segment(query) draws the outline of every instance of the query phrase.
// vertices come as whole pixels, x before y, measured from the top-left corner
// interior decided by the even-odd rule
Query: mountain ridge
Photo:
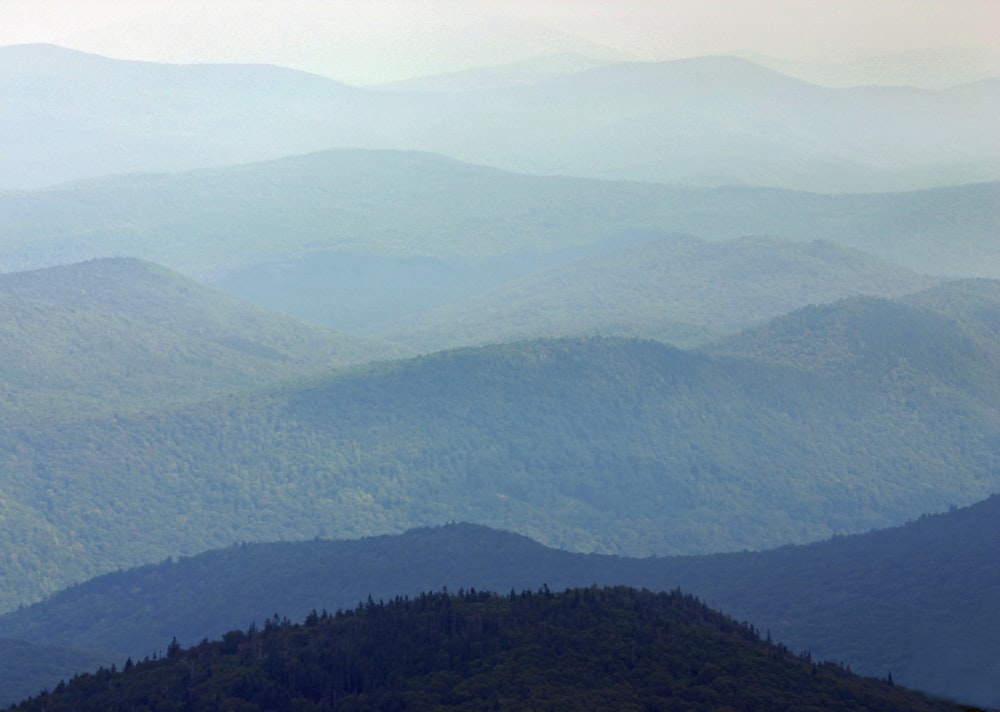
[[[865,95],[813,86],[731,57],[647,65],[629,64],[550,79],[541,85],[448,94],[446,102],[432,92],[406,92],[352,88],[314,75],[255,65],[170,65],[92,62],[87,55],[65,54],[55,68],[0,58],[0,82],[9,102],[0,120],[20,140],[0,160],[0,187],[38,187],[76,178],[138,170],[176,170],[257,160],[338,147],[424,150],[520,172],[654,181],[660,183],[769,185],[832,192],[903,190],[998,179],[995,165],[1000,149],[991,130],[1000,109],[997,92],[986,85],[974,97],[955,92],[946,98],[922,89],[903,95],[877,90]],[[603,71],[616,75],[613,81],[602,82]],[[733,82],[733,67],[746,82]],[[35,75],[30,84],[22,81],[26,71]],[[933,140],[942,134],[953,138],[947,142]],[[134,75],[122,82],[123,68]]]
[[[127,661],[121,672],[101,670],[93,675],[82,675],[16,709],[100,708],[141,700],[157,706],[183,702],[199,707],[245,704],[273,708],[286,703],[302,709],[333,701],[348,708],[387,708],[482,709],[493,706],[533,709],[545,704],[588,709],[658,707],[672,709],[753,703],[773,708],[814,706],[830,710],[954,710],[956,705],[898,688],[891,680],[864,680],[833,664],[821,664],[763,640],[752,626],[740,624],[677,590],[665,595],[623,588],[578,589],[555,593],[545,588],[504,596],[464,591],[369,603],[333,614],[312,612],[301,625],[274,617],[262,628],[228,632],[221,641],[185,650],[174,640],[161,660]]]
[[[684,236],[654,237],[611,251],[583,257],[505,282],[494,289],[427,311],[410,314],[403,319],[365,326],[361,332],[425,350],[553,336],[596,335],[654,338],[681,346],[699,346],[725,333],[733,333],[810,304],[822,304],[858,294],[897,297],[931,286],[936,281],[827,241],[795,242],[774,238],[750,237],[714,242]]]
[[[636,183],[524,176],[421,153],[354,150],[323,152],[263,163],[177,174],[137,175],[84,182],[41,191],[0,193],[0,269],[11,271],[70,263],[101,256],[120,255],[150,260],[244,298],[341,331],[361,332],[375,325],[466,299],[577,258],[613,252],[644,241],[680,235],[695,236],[710,243],[753,236],[771,236],[798,242],[829,241],[922,274],[999,278],[1000,182],[902,194],[833,196],[764,189],[699,189]],[[625,335],[650,336],[655,334],[624,331]]]
[[[10,526],[3,533],[24,555],[2,581],[10,606],[54,590],[54,585],[151,558],[190,553],[238,540],[359,535],[459,518],[520,531],[553,546],[637,555],[761,548],[887,525],[949,503],[966,504],[996,489],[996,437],[1000,430],[995,369],[974,369],[955,387],[949,362],[906,357],[913,340],[896,339],[890,360],[868,359],[848,378],[751,360],[686,352],[656,342],[624,339],[561,339],[457,350],[338,372],[212,401],[113,418],[55,419],[39,428],[12,421],[3,430],[3,467],[18,497],[8,502]],[[859,303],[873,322],[904,312],[919,321],[922,310],[870,299]],[[840,311],[818,312],[834,320]]]
[[[320,370],[401,355],[399,348],[329,331],[233,298],[152,263],[129,258],[108,258],[34,271],[0,275],[0,354],[0,370],[4,375],[0,393],[8,408],[24,421],[50,418],[54,412],[68,413],[72,402],[84,418],[194,401],[307,375]]]
[[[255,621],[260,626],[277,610],[298,611],[348,609],[370,598],[388,600],[429,590],[511,590],[621,584],[662,592],[681,587],[796,650],[809,650],[818,658],[845,662],[862,674],[883,676],[889,669],[901,683],[989,706],[1000,700],[1000,688],[990,683],[998,636],[988,616],[992,592],[1000,592],[1000,579],[991,563],[998,532],[991,524],[1000,510],[1000,494],[971,506],[922,517],[898,527],[765,551],[700,556],[637,559],[572,553],[543,546],[525,536],[472,524],[453,524],[354,540],[323,540],[246,544],[109,574],[64,590],[45,601],[0,617],[0,633],[56,643],[108,647],[135,658],[152,653],[172,637],[188,644]],[[922,620],[919,630],[907,621]],[[965,645],[970,651],[952,658]]]

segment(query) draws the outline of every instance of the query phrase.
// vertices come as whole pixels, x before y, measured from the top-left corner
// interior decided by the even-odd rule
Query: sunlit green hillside
[[[152,410],[173,403],[202,400],[225,393],[260,388],[266,384],[331,368],[399,355],[400,349],[377,342],[338,334],[232,298],[150,263],[127,259],[109,259],[0,277],[0,396],[7,421],[84,419],[139,409]]]
[[[1000,419],[995,394],[997,372],[982,368],[977,351],[926,352],[924,340],[898,338],[873,351],[862,340],[827,338],[828,329],[794,333],[802,351],[821,333],[815,348],[856,354],[850,372],[815,373],[793,366],[683,352],[654,342],[623,340],[553,340],[447,352],[148,415],[86,420],[27,428],[10,418],[2,431],[8,487],[5,542],[19,556],[1,580],[8,607],[102,571],[245,540],[359,536],[460,519],[514,530],[569,549],[637,554],[689,553],[765,547],[899,523],[912,516],[981,498],[995,490]],[[959,327],[911,307],[868,298],[805,314],[834,325],[850,317],[898,323],[901,315],[950,341]]]

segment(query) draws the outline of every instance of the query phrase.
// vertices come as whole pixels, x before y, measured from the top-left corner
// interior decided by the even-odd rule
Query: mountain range
[[[766,235],[797,241],[826,240],[863,251],[918,272],[957,277],[1000,277],[996,241],[1000,182],[902,193],[833,195],[755,188],[703,188],[523,175],[462,163],[431,154],[389,151],[328,151],[265,162],[179,173],[109,177],[33,191],[0,191],[0,214],[4,271],[18,271],[111,256],[144,258],[198,279],[216,280],[239,269],[329,253],[393,257],[457,258],[473,265],[498,257],[529,256],[547,266],[552,252],[561,261],[581,253],[557,254],[630,235],[690,235],[711,241]]]
[[[1,125],[20,139],[0,160],[0,186],[20,189],[121,172],[173,170],[252,161],[330,148],[384,148],[438,152],[458,159],[521,172],[710,185],[760,185],[832,192],[883,191],[997,180],[1000,147],[993,129],[1000,114],[998,84],[993,79],[941,90],[893,87],[834,89],[814,86],[733,57],[710,57],[655,63],[617,63],[551,77],[534,84],[464,92],[394,91],[350,87],[315,75],[262,65],[168,65],[114,60],[46,45],[0,47],[0,89],[6,98]]]
[[[222,640],[185,649],[174,639],[162,659],[128,660],[121,671],[104,669],[80,676],[14,708],[28,710],[98,710],[142,704],[159,709],[164,707],[278,709],[453,709],[457,710],[565,708],[578,709],[719,709],[734,708],[856,710],[955,710],[957,705],[896,687],[890,675],[882,680],[860,678],[833,664],[822,664],[762,640],[754,627],[734,621],[677,590],[665,595],[625,588],[568,590],[557,594],[546,588],[506,596],[472,591],[432,594],[365,605],[332,614],[312,612],[301,625],[275,617],[262,628],[227,632]]]
[[[0,192],[0,268],[18,271],[114,255],[150,260],[247,300],[338,330],[381,337],[418,349],[479,343],[497,338],[591,334],[642,336],[689,346],[804,305],[859,294],[894,297],[935,283],[915,274],[998,278],[998,183],[895,194],[834,196],[761,189],[706,189],[511,174],[426,154],[381,151],[332,151],[243,166],[173,174],[116,177],[28,192]]]
[[[461,346],[555,336],[592,335],[652,338],[681,346],[698,346],[808,305],[823,304],[858,295],[897,297],[929,287],[938,281],[829,242],[795,242],[774,238],[748,238],[710,242],[691,237],[648,238],[636,244],[566,262],[499,285],[494,289],[430,310],[358,329],[365,333],[425,351]]]
[[[612,48],[535,19],[531,20],[505,2],[495,0],[459,6],[449,0],[423,0],[419,3],[384,0],[376,5],[313,4],[295,0],[279,7],[265,0],[248,0],[239,18],[240,33],[232,33],[234,17],[227,8],[213,4],[197,10],[197,22],[168,8],[144,7],[142,12],[59,39],[70,47],[107,56],[136,55],[164,62],[178,61],[178,49],[184,61],[255,63],[266,57],[280,66],[294,67],[357,85],[368,85],[459,70],[473,71],[537,56],[540,47],[547,52],[570,53],[607,62],[632,57],[629,52]],[[171,37],[184,37],[182,42],[170,41]]]
[[[498,57],[494,66],[364,87],[274,65],[129,62],[43,44],[0,47],[0,391],[0,707],[49,687],[24,709],[237,708],[241,709],[490,708],[951,709],[927,694],[1000,709],[1000,568],[1000,138],[1000,85],[990,55],[927,54],[926,63],[964,61],[964,84],[920,70],[925,86],[810,84],[817,67],[727,55],[642,63],[495,8],[459,12],[436,1],[402,9],[364,41],[393,43],[395,59],[423,54],[412,30],[423,27],[423,43],[461,30],[467,58]],[[92,45],[177,21],[169,10],[74,39]],[[304,28],[296,48],[335,36],[357,49],[350,26]],[[518,42],[545,42],[558,56],[504,65]],[[220,41],[211,11],[185,42],[206,51]],[[899,77],[898,58],[880,57],[844,70]]]
[[[156,408],[247,390],[323,370],[404,355],[399,347],[334,332],[302,323],[203,286],[156,265],[133,259],[105,259],[29,272],[0,275],[0,395],[6,414],[26,425],[57,416],[70,419]]]
[[[1,433],[5,483],[3,542],[16,556],[0,575],[5,610],[106,570],[247,540],[361,536],[462,518],[513,530],[571,549],[642,555],[761,548],[894,524],[921,513],[980,499],[995,489],[998,453],[996,286],[990,279],[939,287],[918,307],[877,298],[855,298],[793,314],[770,353],[748,336],[713,356],[635,339],[542,340],[458,350],[340,370],[320,368],[295,380],[197,398],[174,385],[192,373],[211,380],[212,368],[196,369],[169,354],[195,353],[213,326],[167,350],[159,378],[137,378],[128,370],[130,350],[115,346],[101,362],[74,363],[70,352],[55,360],[80,388],[52,388],[59,372],[19,372],[20,401],[49,404],[32,419],[15,407],[6,412]],[[114,261],[83,266],[81,274],[124,271],[123,285],[166,284],[213,301],[214,297],[138,262]],[[114,411],[76,407],[90,390],[142,385]],[[295,350],[276,334],[321,334],[292,326],[269,337],[260,318],[250,353],[282,347],[290,359]],[[784,362],[787,351],[818,354],[820,364],[847,358],[851,369],[811,369]],[[124,290],[104,303],[143,304],[142,293]]]
[[[1000,700],[996,663],[998,634],[991,604],[1000,593],[1000,577],[994,562],[999,533],[993,524],[1000,515],[1000,497],[994,496],[973,506],[919,518],[901,527],[756,553],[637,559],[566,552],[547,548],[522,536],[464,523],[349,541],[324,540],[242,545],[105,575],[62,591],[43,602],[0,617],[0,634],[46,644],[112,650],[99,662],[105,666],[162,652],[171,637],[189,645],[255,623],[260,627],[278,611],[299,619],[311,611],[349,609],[371,598],[389,600],[430,590],[514,590],[624,584],[660,592],[681,588],[759,629],[761,635],[822,660],[844,663],[860,674],[883,677],[889,672],[901,684],[973,703],[995,706]],[[54,684],[59,676],[50,674],[24,695]]]

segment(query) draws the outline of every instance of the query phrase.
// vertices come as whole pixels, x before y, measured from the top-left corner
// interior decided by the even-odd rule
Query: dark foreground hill
[[[493,590],[623,584],[663,591],[679,586],[696,592],[714,606],[750,621],[796,651],[810,650],[817,658],[843,661],[862,675],[884,676],[889,670],[901,684],[984,705],[1000,706],[1000,620],[994,608],[1000,597],[1000,569],[995,565],[1000,542],[1000,495],[975,505],[919,519],[901,527],[759,553],[642,559],[577,554],[547,548],[522,536],[468,524],[413,530],[401,535],[351,540],[243,545],[102,576],[0,618],[0,634],[60,645],[116,650],[121,660],[162,652],[165,641],[175,637],[187,644],[269,618],[277,611],[349,608],[371,596],[385,599],[443,587]],[[36,677],[36,689],[56,683],[56,676]]]
[[[954,710],[957,706],[896,687],[891,681],[860,678],[833,664],[821,663],[761,640],[758,630],[712,610],[678,591],[658,594],[626,588],[569,590],[557,594],[545,589],[506,596],[472,591],[421,595],[411,600],[397,597],[386,603],[370,601],[350,611],[309,615],[301,625],[276,617],[259,628],[225,633],[221,641],[184,649],[174,641],[160,660],[127,661],[120,672],[106,670],[80,676],[16,708],[24,710],[123,710],[135,708],[350,710],[379,709],[535,710],[542,708],[603,710],[654,709],[675,710],[792,709],[854,712],[858,710]]]
[[[571,550],[640,555],[758,549],[898,524],[921,513],[971,503],[998,489],[998,372],[982,366],[992,356],[943,315],[878,299],[859,299],[811,312],[817,324],[785,337],[798,348],[853,354],[845,371],[819,372],[766,361],[684,352],[655,342],[603,339],[551,340],[446,352],[157,412],[81,419],[76,415],[29,427],[10,414],[0,435],[0,465],[9,487],[0,536],[19,557],[0,573],[6,610],[102,572],[245,541],[363,536],[460,519],[510,529]],[[826,339],[848,316],[891,338],[871,349],[863,338]]]

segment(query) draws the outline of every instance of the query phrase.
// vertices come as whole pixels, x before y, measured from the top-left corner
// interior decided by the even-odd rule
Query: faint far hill
[[[240,14],[240,33],[232,33],[232,11],[213,2],[198,8],[198,22],[169,8],[150,8],[138,15],[63,38],[67,44],[81,50],[114,56],[139,54],[157,61],[258,61],[262,55],[279,65],[294,67],[359,86],[463,70],[506,65],[542,51],[620,60],[629,54],[526,18],[502,1],[457,5],[451,0],[388,0],[369,7],[346,3],[300,3],[292,13],[285,6],[268,2],[256,3],[252,12]]]
[[[121,254],[149,260],[214,285],[240,297],[339,330],[353,331],[457,302],[573,261],[608,253],[664,236],[689,235],[711,242],[763,235],[796,242],[824,241],[862,251],[896,266],[931,275],[1000,278],[1000,184],[990,183],[903,193],[829,195],[754,188],[697,188],[629,182],[531,176],[462,163],[436,155],[409,152],[346,150],[315,153],[266,162],[173,174],[129,175],[68,184],[40,191],[0,191],[0,270],[19,271]]]
[[[764,234],[797,241],[827,240],[858,249],[917,271],[936,275],[1000,277],[1000,250],[994,237],[1000,226],[1000,182],[908,192],[861,195],[827,195],[779,190],[729,187],[717,189],[526,175],[463,163],[433,154],[392,151],[340,150],[293,156],[272,161],[178,173],[107,177],[34,191],[0,191],[0,267],[10,272],[106,256],[127,255],[151,260],[194,277],[220,277],[236,269],[332,251],[396,257],[458,257],[473,263],[498,256],[547,252],[586,245],[628,232],[693,235],[711,241]]]
[[[884,262],[869,255],[827,242],[794,242],[779,239],[755,238],[710,242],[691,237],[666,237],[579,259],[508,282],[488,292],[434,310],[366,328],[364,332],[427,351],[448,347],[554,336],[581,335],[629,336],[653,338],[682,346],[696,345],[811,304],[827,303],[858,294],[893,297],[922,289],[939,281]]]
[[[379,145],[385,138],[372,119],[379,114],[382,128],[392,123],[392,113],[378,111],[367,101],[368,93],[323,77],[267,65],[173,65],[117,60],[49,45],[0,46],[0,87],[5,99],[2,120],[6,135],[18,138],[7,145],[0,161],[0,186],[7,188],[36,187],[69,180],[123,172],[180,170],[261,159],[330,147],[329,139],[320,139],[320,133],[335,132],[343,145]]]
[[[506,64],[430,75],[377,85],[377,88],[408,91],[457,92],[473,91],[534,84],[551,78],[608,64],[609,60],[602,60],[576,53],[565,53],[539,57]]]
[[[0,388],[6,411],[25,422],[54,416],[86,418],[211,398],[329,369],[401,355],[398,347],[340,334],[238,300],[148,262],[123,258],[98,260],[29,272],[0,275]]]
[[[0,635],[68,645],[108,648],[135,657],[161,650],[174,635],[186,646],[255,621],[259,626],[277,612],[298,621],[310,611],[349,609],[371,597],[385,600],[445,588],[498,591],[622,584],[662,591],[682,587],[797,651],[810,650],[814,659],[845,663],[858,673],[880,677],[891,673],[897,682],[980,705],[1000,704],[998,659],[1000,630],[992,605],[1000,594],[1000,573],[994,563],[999,540],[1000,495],[971,506],[920,518],[901,527],[756,553],[641,559],[571,553],[548,548],[522,536],[465,523],[414,530],[399,535],[350,540],[242,545],[101,576],[59,593],[44,602],[0,617]]]
[[[264,65],[174,65],[119,61],[45,45],[0,47],[0,89],[6,101],[0,118],[5,134],[18,137],[0,157],[0,187],[21,189],[110,174],[188,169],[264,160],[297,153],[338,148],[374,148],[436,152],[460,160],[525,173],[714,186],[766,186],[822,192],[898,191],[1000,180],[1000,145],[994,128],[1000,118],[1000,87],[989,81],[938,91],[897,87],[821,88],[734,57],[702,57],[668,62],[611,64],[548,77],[538,82],[459,92],[377,90],[347,86],[315,75]]]
[[[848,62],[812,62],[787,60],[749,52],[738,54],[743,58],[789,76],[820,85],[834,87],[852,87],[861,85],[910,86],[932,89],[942,89],[993,78],[1000,76],[1000,53],[996,47],[952,47],[927,49],[858,59]]]

